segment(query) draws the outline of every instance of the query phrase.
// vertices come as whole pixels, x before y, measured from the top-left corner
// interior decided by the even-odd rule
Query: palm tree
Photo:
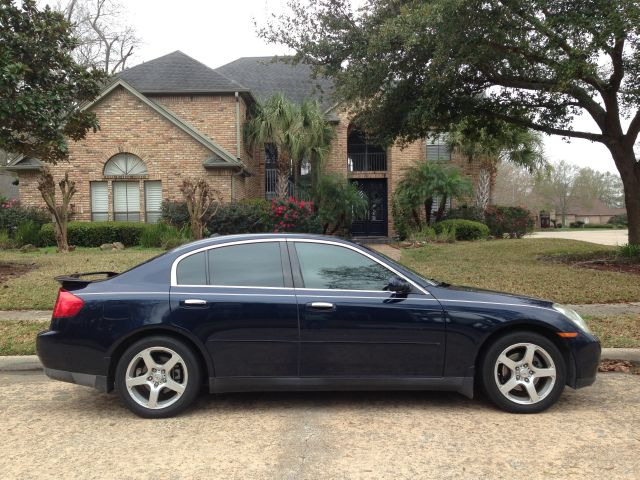
[[[326,121],[325,116],[318,102],[316,101],[306,100],[302,102],[299,109],[301,124],[301,131],[303,138],[300,144],[300,151],[296,152],[294,157],[295,167],[295,174],[296,186],[298,183],[302,162],[306,159],[310,162],[311,172],[311,188],[313,192],[317,188],[324,161],[330,151],[330,146],[334,136],[334,128]]]
[[[525,167],[531,172],[548,169],[548,163],[545,157],[541,135],[528,129],[506,124],[497,124],[490,129],[486,128],[478,129],[464,122],[452,127],[448,133],[448,142],[451,148],[457,148],[471,162],[480,162],[480,169],[475,189],[476,205],[484,211],[489,204],[491,188],[500,162],[508,162]]]
[[[397,197],[404,208],[410,210],[417,227],[420,228],[422,221],[419,212],[419,207],[424,206],[424,217],[427,224],[431,224],[431,214],[434,202],[438,200],[438,208],[436,214],[436,221],[442,220],[448,198],[460,198],[470,193],[471,187],[469,180],[461,176],[460,171],[454,167],[442,162],[423,161],[416,164],[406,170],[396,192]]]
[[[333,134],[333,129],[326,121],[320,107],[316,102],[306,101],[299,106],[291,102],[282,93],[276,93],[262,104],[257,105],[245,125],[245,137],[250,147],[261,147],[266,143],[272,143],[277,148],[277,168],[276,195],[282,198],[288,196],[289,178],[293,168],[296,184],[298,180],[302,161],[306,158],[312,162],[312,173],[321,169],[321,163],[328,153]]]
[[[287,196],[289,179],[292,163],[292,153],[299,151],[301,139],[300,132],[300,117],[294,104],[288,101],[282,94],[278,93],[271,97],[262,104],[257,104],[245,125],[245,137],[250,147],[261,147],[267,143],[273,144],[277,150],[277,157],[276,168],[277,172],[276,193],[278,197],[283,198]]]

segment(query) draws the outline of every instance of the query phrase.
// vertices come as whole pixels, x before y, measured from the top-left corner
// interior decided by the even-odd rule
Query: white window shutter
[[[161,218],[162,196],[162,186],[160,181],[145,181],[145,198],[146,222],[151,223],[155,223]]]
[[[90,182],[91,206],[92,221],[104,221],[108,220],[108,189],[107,182],[102,181],[100,182]]]

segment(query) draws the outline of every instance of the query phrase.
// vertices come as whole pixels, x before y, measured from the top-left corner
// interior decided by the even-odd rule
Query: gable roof
[[[97,98],[91,102],[84,105],[81,109],[86,110],[99,102],[115,89],[121,87],[125,89],[143,103],[163,117],[179,129],[186,133],[199,143],[212,152],[212,155],[204,161],[205,168],[226,167],[238,167],[244,170],[246,168],[243,162],[236,158],[228,151],[208,137],[198,131],[187,123],[183,121],[169,110],[146,97],[122,79],[118,78],[104,89]],[[21,156],[14,159],[6,168],[8,170],[40,170],[42,166],[41,160]]]
[[[599,199],[594,199],[591,203],[586,205],[577,203],[568,207],[566,212],[570,215],[583,216],[587,216],[591,215],[595,216],[600,215],[604,216],[611,215],[617,215],[626,213],[626,209],[622,207],[610,207],[605,204]]]
[[[275,93],[282,93],[293,102],[300,103],[306,98],[314,98],[319,101],[323,110],[327,111],[336,103],[333,99],[334,85],[332,81],[326,77],[313,78],[311,65],[302,63],[295,64],[287,63],[292,57],[282,56],[272,56],[270,57],[243,57],[217,68],[216,71],[229,78],[249,88],[259,100],[263,101]]]
[[[180,51],[177,51],[127,69],[119,73],[117,77],[123,80],[143,94],[202,93],[245,92],[249,90],[238,82],[228,78],[220,72],[212,69]]]

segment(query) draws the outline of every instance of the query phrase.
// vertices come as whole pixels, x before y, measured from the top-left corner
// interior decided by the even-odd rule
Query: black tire
[[[122,355],[117,364],[115,372],[115,388],[122,401],[132,412],[144,418],[164,418],[173,416],[183,411],[191,405],[197,397],[200,390],[202,374],[197,358],[191,348],[182,341],[168,336],[155,335],[140,340],[131,345]],[[163,373],[164,378],[158,378],[159,382],[151,382],[133,388],[131,393],[126,385],[127,371],[132,361],[147,349],[152,349],[151,356],[161,366],[164,359],[172,355],[171,351],[179,356],[181,361],[167,373]],[[149,397],[154,384],[158,390],[158,403],[155,409],[139,403],[144,401],[145,395]],[[155,374],[146,369],[146,362],[141,358],[133,365],[138,365],[136,371],[147,372],[135,378],[153,379],[152,375],[160,375],[160,368]],[[184,388],[181,394],[169,388],[163,388],[167,378],[174,381],[173,385]],[[164,398],[167,405],[163,407],[160,400]]]
[[[484,390],[491,401],[498,407],[508,412],[515,413],[537,413],[545,410],[557,402],[563,391],[566,381],[566,366],[564,357],[556,345],[550,340],[544,336],[533,332],[522,331],[505,334],[492,342],[486,350],[480,363],[481,373],[481,381]],[[505,350],[519,344],[533,344],[542,349],[552,359],[555,369],[555,383],[544,383],[551,382],[550,378],[540,378],[528,377],[530,373],[528,367],[522,377],[516,377],[512,370],[505,366],[497,367],[498,358]],[[526,390],[530,385],[540,389],[546,394],[535,403],[518,403],[518,401],[532,401],[532,397]],[[521,351],[523,355],[527,347],[516,347],[512,352],[519,369],[523,369],[524,358],[518,358]],[[544,367],[545,357],[541,351],[537,350],[533,369]],[[499,385],[505,386],[511,379],[519,384],[508,392],[510,397],[500,391]]]

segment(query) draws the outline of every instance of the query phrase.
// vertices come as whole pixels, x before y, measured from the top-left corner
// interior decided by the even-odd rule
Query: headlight
[[[572,309],[562,305],[557,304],[553,304],[552,308],[559,312],[563,315],[580,329],[587,333],[591,333],[586,323],[578,313]]]

